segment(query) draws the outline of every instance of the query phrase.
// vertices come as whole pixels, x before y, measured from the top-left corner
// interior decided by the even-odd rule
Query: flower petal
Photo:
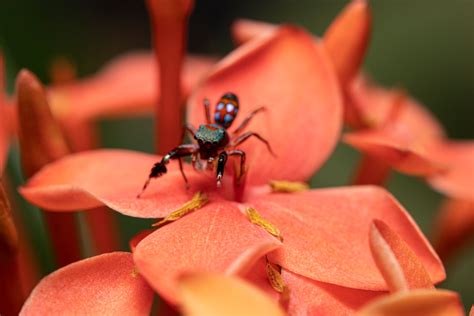
[[[408,130],[410,135],[403,135],[405,139],[411,136],[411,140],[426,142],[444,137],[445,133],[443,126],[429,110],[417,101],[412,98],[402,90],[395,88],[386,88],[378,85],[367,78],[364,74],[360,74],[351,84],[349,91],[349,96],[353,106],[356,110],[361,121],[359,127],[379,128],[388,124],[394,124],[398,129],[400,125],[406,130]]]
[[[50,100],[54,114],[63,121],[74,120],[90,120],[105,117],[150,113],[153,109],[159,94],[156,81],[158,80],[155,62],[152,54],[147,52],[133,52],[118,57],[109,62],[98,74],[74,83],[55,86],[48,90]],[[190,91],[215,62],[213,58],[194,56],[187,56],[183,66],[182,89],[186,96]]]
[[[7,114],[7,104],[5,92],[5,67],[3,55],[0,51],[0,175],[2,175],[5,166],[9,148],[10,134],[8,121]]]
[[[474,185],[474,141],[449,141],[440,143],[430,150],[430,154],[440,163],[446,165],[448,170],[446,172],[438,174],[430,178],[429,182],[434,188],[447,195],[453,198],[473,200],[474,198],[474,193],[473,189]]]
[[[322,47],[314,42],[310,35],[294,27],[283,26],[273,33],[242,45],[221,61],[199,89],[193,93],[189,102],[190,108],[189,119],[192,124],[204,124],[204,112],[202,104],[205,97],[216,103],[225,92],[235,92],[240,101],[239,117],[236,126],[253,110],[260,106],[265,106],[267,111],[254,118],[247,130],[256,132],[269,141],[277,157],[273,157],[266,147],[255,140],[250,140],[241,147],[247,153],[249,170],[247,183],[254,184],[268,183],[269,179],[303,180],[309,177],[315,170],[321,166],[333,149],[339,134],[342,118],[342,111],[340,90],[329,60]]]
[[[79,209],[87,209],[105,205],[123,214],[136,217],[154,218],[163,217],[192,198],[195,191],[215,191],[215,180],[195,171],[185,163],[185,169],[191,188],[187,191],[177,163],[171,162],[167,167],[169,172],[160,178],[152,181],[146,192],[139,199],[137,196],[149,174],[151,167],[161,158],[157,156],[124,150],[98,150],[74,154],[69,156],[45,167],[28,181],[26,185],[20,188],[20,193],[30,202],[41,207],[55,211],[71,211]]]
[[[250,316],[271,315],[285,315],[278,304],[254,286],[237,277],[218,275],[206,273],[200,273],[186,276],[180,279],[179,286],[183,304],[184,311],[184,315],[196,315],[217,316],[226,315],[233,316],[246,315]]]
[[[237,44],[240,45],[254,38],[262,36],[266,36],[278,30],[278,26],[276,25],[264,22],[246,19],[239,19],[233,23],[231,29],[232,35]]]
[[[445,261],[449,259],[461,247],[474,236],[474,200],[448,200],[443,203],[435,221],[435,228],[433,233],[434,239],[433,243],[436,250],[440,257]]]
[[[372,20],[369,6],[366,0],[353,0],[335,20],[331,24],[324,35],[323,41],[330,57],[333,63],[341,85],[345,86],[357,73],[363,61],[370,37]]]
[[[263,255],[282,245],[279,241],[260,228],[250,224],[246,217],[240,212],[235,204],[227,202],[214,202],[175,222],[161,228],[144,239],[138,244],[134,252],[134,260],[140,272],[157,292],[171,303],[177,303],[179,296],[177,290],[178,277],[184,273],[195,272],[214,272],[230,274],[243,274]]]
[[[24,305],[20,315],[53,315],[76,314],[103,315],[148,315],[151,309],[153,293],[141,276],[135,273],[131,253],[115,252],[86,259],[69,265],[54,272],[46,277],[37,285]]]
[[[370,243],[370,247],[373,257],[391,292],[422,288],[433,288],[433,283],[422,263],[406,243],[392,230],[382,221],[378,220],[374,220],[371,226],[369,239]]]
[[[368,291],[348,288],[312,280],[285,270],[283,270],[283,276],[288,286],[290,295],[288,307],[288,313],[291,315],[353,315],[355,311],[368,302],[373,299],[384,294],[383,292]]]
[[[423,176],[427,176],[442,172],[446,169],[446,165],[439,163],[425,148],[413,146],[411,142],[400,135],[394,134],[391,129],[375,129],[371,130],[366,130],[345,134],[343,140],[350,145],[354,147],[376,159],[382,160],[396,170],[412,175]]]
[[[274,194],[248,201],[263,216],[279,228],[284,239],[284,247],[270,254],[270,260],[293,272],[315,280],[358,289],[379,290],[387,290],[384,279],[380,275],[371,255],[369,247],[368,232],[373,219],[381,218],[397,233],[403,238],[424,264],[434,283],[444,279],[445,273],[441,262],[413,220],[397,201],[384,189],[371,186],[352,187],[315,190],[290,194]]]
[[[361,309],[358,314],[360,316],[379,316],[377,315],[394,316],[400,315],[413,316],[423,315],[432,316],[448,316],[465,315],[458,294],[454,292],[445,290],[425,289],[406,292],[399,292],[377,300]]]
[[[4,167],[5,167],[8,154],[10,138],[10,134],[8,129],[8,125],[6,123],[6,116],[3,104],[2,105],[2,100],[0,100],[0,174],[3,174]]]

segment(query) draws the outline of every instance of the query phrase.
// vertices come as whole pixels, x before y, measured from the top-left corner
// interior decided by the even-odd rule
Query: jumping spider
[[[254,136],[264,143],[265,143],[269,151],[274,155],[269,143],[265,139],[255,132],[246,132],[238,136],[243,131],[255,114],[266,109],[263,107],[258,108],[251,112],[233,132],[231,139],[227,130],[231,125],[237,116],[239,109],[239,102],[237,96],[232,93],[226,93],[220,99],[214,111],[214,123],[211,122],[210,103],[206,98],[203,103],[207,122],[207,124],[201,124],[197,130],[191,125],[187,123],[184,127],[184,133],[189,132],[197,142],[197,144],[182,144],[174,148],[163,157],[162,160],[154,165],[145,183],[141,192],[136,196],[139,198],[149,184],[151,179],[159,177],[167,172],[166,166],[171,159],[178,159],[180,170],[187,187],[188,181],[184,172],[182,162],[182,158],[188,156],[192,157],[192,164],[194,168],[199,170],[208,169],[213,169],[217,158],[216,178],[218,188],[220,186],[228,156],[240,156],[240,169],[237,181],[238,184],[245,171],[245,152],[235,148],[249,138]]]

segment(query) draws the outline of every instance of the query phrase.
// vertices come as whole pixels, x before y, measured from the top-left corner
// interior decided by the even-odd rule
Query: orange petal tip
[[[339,79],[343,86],[350,82],[356,75],[361,67],[370,37],[372,21],[371,12],[368,2],[364,0],[353,0],[331,24],[324,35],[323,40],[325,46],[332,60]]]
[[[236,316],[240,315],[257,316],[261,315],[278,316],[286,315],[275,301],[274,301],[263,292],[249,283],[237,277],[228,276],[205,273],[196,274],[186,275],[180,278],[179,283],[179,287],[182,299],[182,304],[184,315],[191,316],[203,315],[212,316],[219,316],[223,315]]]

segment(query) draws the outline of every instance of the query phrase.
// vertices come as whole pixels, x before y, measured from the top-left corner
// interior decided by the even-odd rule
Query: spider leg
[[[221,182],[224,172],[226,161],[227,163],[228,156],[239,156],[240,158],[240,167],[239,174],[237,177],[237,182],[240,183],[240,180],[243,175],[245,171],[245,163],[246,157],[245,153],[241,150],[236,149],[234,150],[230,150],[221,152],[219,155],[217,167],[217,186],[219,187],[221,186]]]
[[[189,183],[187,178],[184,172],[182,159],[180,156],[178,159],[180,171],[182,175],[185,182],[186,188],[188,191],[189,187]]]
[[[267,109],[264,107],[259,107],[250,113],[242,122],[233,133],[233,135],[237,135],[241,133],[247,126],[250,122],[253,117],[258,113],[262,111],[264,111]]]
[[[219,154],[217,166],[217,173],[216,177],[217,183],[217,187],[221,187],[221,182],[224,172],[226,161],[227,163],[228,156],[225,150]]]
[[[257,133],[253,132],[247,132],[243,134],[234,139],[230,144],[230,146],[237,146],[242,143],[246,141],[249,138],[253,136],[254,136],[264,143],[267,147],[270,153],[274,156],[276,156],[271,147],[268,141],[261,136]]]
[[[181,158],[187,156],[194,154],[199,148],[199,146],[194,144],[183,144],[176,147],[169,152],[163,157],[161,161],[155,164],[151,170],[148,178],[144,184],[141,192],[137,196],[139,199],[148,186],[152,178],[157,178],[161,176],[167,172],[166,166],[171,159],[179,159],[180,169],[187,187],[188,182],[183,170],[182,165]]]
[[[206,97],[203,101],[203,104],[205,111],[206,120],[207,124],[211,124],[212,123],[211,120],[210,107],[210,103],[208,99]]]
[[[188,133],[190,134],[192,139],[194,139],[194,136],[196,132],[196,130],[194,126],[188,123],[186,123],[183,125],[182,136],[181,138],[183,142],[185,139],[186,133]]]

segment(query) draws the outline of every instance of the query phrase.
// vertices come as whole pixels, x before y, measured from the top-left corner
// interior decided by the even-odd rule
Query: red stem
[[[368,155],[364,155],[361,160],[352,183],[355,185],[377,185],[384,186],[390,175],[391,169],[389,165],[379,159],[377,159]]]
[[[45,221],[52,245],[57,265],[60,267],[70,264],[81,259],[80,239],[78,233],[78,228],[76,222],[76,218],[74,213],[64,213],[43,211]]]
[[[100,207],[98,208],[92,209],[85,212],[85,216],[91,235],[91,237],[95,254],[101,254],[119,250],[119,237],[115,215],[107,207]]]
[[[166,0],[162,1],[154,0],[147,0],[148,9],[151,17],[153,33],[153,42],[156,60],[159,71],[159,83],[157,89],[161,98],[157,104],[155,131],[155,141],[157,152],[163,155],[181,142],[181,136],[182,122],[184,111],[182,104],[181,81],[181,71],[186,47],[187,25],[188,16],[191,10],[192,5],[189,1],[171,0]]]
[[[18,255],[12,255],[6,258],[2,257],[0,259],[0,291],[1,295],[0,302],[0,314],[8,316],[11,315],[18,315],[25,298],[24,292],[20,282],[21,278],[20,273]]]

